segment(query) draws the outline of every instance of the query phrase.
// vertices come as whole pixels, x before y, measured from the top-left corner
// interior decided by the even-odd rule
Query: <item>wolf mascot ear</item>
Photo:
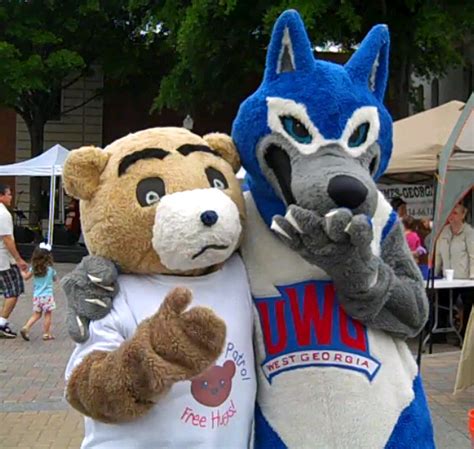
[[[270,44],[268,49],[264,80],[269,82],[277,78],[279,74],[295,71],[309,71],[314,65],[314,57],[311,45],[305,28],[300,16],[296,11],[291,10],[284,13],[277,22],[273,31]],[[387,25],[377,25],[372,28],[345,66],[346,69],[353,81],[363,86],[367,86],[379,101],[383,101],[388,77],[388,64],[390,39]]]
[[[368,86],[369,89],[379,101],[383,101],[388,78],[389,41],[390,42],[388,29],[386,25],[378,25],[374,26],[362,42],[359,48],[352,56],[350,60],[346,63],[345,68],[354,82],[358,83],[362,86]]]
[[[296,11],[290,10],[283,14],[276,24],[272,34],[271,41],[267,53],[266,66],[264,74],[264,82],[270,82],[275,79],[281,74],[298,70],[308,70],[314,63],[314,58],[310,42],[303,23],[300,16]]]

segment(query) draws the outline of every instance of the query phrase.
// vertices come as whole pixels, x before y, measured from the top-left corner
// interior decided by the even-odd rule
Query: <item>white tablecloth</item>
[[[449,289],[469,287],[474,287],[474,279],[455,279],[451,281],[449,281],[446,279],[435,279],[434,282],[434,288],[437,289]]]

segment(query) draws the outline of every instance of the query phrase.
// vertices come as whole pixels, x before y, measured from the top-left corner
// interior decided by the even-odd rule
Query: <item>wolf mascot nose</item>
[[[363,203],[367,197],[368,193],[367,187],[361,182],[352,176],[344,175],[337,175],[331,179],[328,185],[328,193],[331,199],[335,202],[337,206],[351,209],[355,209]]]

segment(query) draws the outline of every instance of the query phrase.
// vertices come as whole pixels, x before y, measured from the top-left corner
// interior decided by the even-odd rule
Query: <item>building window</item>
[[[436,78],[432,80],[431,87],[431,107],[437,107],[439,104],[439,80]]]
[[[60,90],[56,92],[53,105],[49,119],[51,121],[60,121],[61,119],[62,105],[62,90]]]
[[[419,85],[412,88],[410,94],[410,101],[412,108],[414,114],[424,111],[424,87],[421,83]]]
[[[464,76],[463,77],[464,87],[465,85],[464,97],[463,102],[467,102],[470,96],[474,89],[474,68],[473,64],[467,64],[463,71]]]
[[[423,108],[424,100],[424,87],[421,83],[417,88],[417,101],[421,108]]]

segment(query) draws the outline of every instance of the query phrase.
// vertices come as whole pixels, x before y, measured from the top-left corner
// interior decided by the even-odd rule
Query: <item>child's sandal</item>
[[[30,341],[29,335],[29,331],[25,328],[22,328],[20,331],[20,333],[22,337],[25,341]]]
[[[43,337],[42,337],[44,341],[53,340],[56,338],[53,335],[49,334],[43,334]]]

